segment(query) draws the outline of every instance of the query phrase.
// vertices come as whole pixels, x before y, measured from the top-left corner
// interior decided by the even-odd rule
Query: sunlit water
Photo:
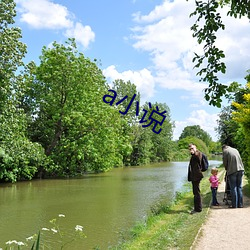
[[[150,209],[150,207],[163,198],[168,198],[169,202],[172,200],[176,192],[181,190],[183,186],[187,181],[187,168],[188,162],[170,162],[139,167],[121,168],[115,169],[107,173],[95,175],[88,175],[80,179],[46,180],[38,180],[13,184],[1,184],[0,189],[0,247],[5,248],[5,243],[9,240],[25,241],[25,239],[45,227],[49,228],[53,227],[49,220],[56,218],[61,227],[62,231],[71,236],[74,234],[74,229],[76,225],[83,225],[83,230],[87,237],[83,240],[73,242],[63,249],[92,249],[98,245],[101,249],[105,249],[118,243],[122,233],[129,229],[138,221],[142,221],[146,216]],[[43,231],[45,237],[50,245],[49,240],[54,241],[60,240],[57,233],[53,235],[51,231],[49,232]],[[210,165],[219,165],[221,161],[210,161]],[[59,213],[65,215],[65,217],[58,217]],[[52,249],[59,249],[55,245]]]

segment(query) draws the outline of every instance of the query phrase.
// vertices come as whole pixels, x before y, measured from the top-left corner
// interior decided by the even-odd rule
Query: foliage
[[[146,164],[151,162],[166,161],[171,158],[171,147],[172,129],[173,125],[170,118],[170,111],[167,105],[160,103],[150,104],[147,102],[140,107],[139,105],[140,99],[140,95],[137,91],[135,85],[130,82],[125,82],[122,80],[116,80],[113,84],[113,90],[110,92],[115,92],[114,94],[105,96],[105,101],[111,105],[116,106],[114,103],[118,103],[117,109],[119,108],[123,122],[123,128],[121,133],[128,137],[131,144],[132,153],[124,156],[123,161],[125,165],[137,165]],[[157,111],[157,107],[160,113],[161,112],[165,111],[164,116],[166,116],[165,120],[162,125],[155,125],[155,121],[150,121],[149,117],[152,112]],[[152,117],[160,122],[164,118],[160,117]],[[160,131],[160,134],[154,133]]]
[[[205,131],[202,129],[201,129],[199,125],[194,125],[192,126],[188,126],[184,128],[179,138],[179,140],[180,140],[186,137],[190,136],[199,138],[201,140],[209,147],[210,143],[211,145],[212,140],[211,136]]]
[[[123,164],[127,166],[130,165],[140,165],[141,163],[136,160],[133,155],[133,151],[138,147],[137,143],[138,137],[141,133],[140,127],[138,127],[137,109],[139,109],[140,98],[140,94],[141,93],[137,92],[136,85],[130,82],[131,81],[126,82],[120,79],[118,79],[113,82],[112,90],[116,92],[117,95],[114,103],[119,103],[117,107],[116,112],[120,112],[120,117],[122,124],[122,128],[120,132],[125,139],[129,142],[129,151],[127,150],[123,151],[122,149]],[[113,104],[114,108],[117,105]],[[132,100],[134,102],[131,104]],[[126,98],[124,101],[125,96]],[[119,101],[123,100],[122,102]],[[138,107],[137,105],[138,102]]]
[[[83,226],[77,224],[74,229],[67,230],[63,228],[61,218],[65,218],[65,214],[58,214],[59,219],[55,218],[50,220],[50,227],[44,227],[40,229],[38,233],[31,236],[27,237],[25,241],[10,240],[5,243],[9,246],[4,249],[9,250],[15,249],[16,245],[18,250],[24,248],[22,247],[28,248],[32,250],[47,249],[64,249],[73,242],[79,240],[85,240],[86,236],[83,231]]]
[[[14,90],[17,90],[18,86],[20,83],[19,79],[16,74],[15,74],[19,67],[24,65],[22,59],[26,53],[26,45],[19,40],[22,38],[21,30],[13,25],[14,23],[14,18],[16,15],[15,7],[16,5],[13,0],[4,0],[0,2],[0,66],[0,89],[1,87],[0,96],[0,113],[4,110],[6,105],[14,105],[15,98],[14,98],[13,94],[19,94],[18,92],[13,93]]]
[[[211,142],[209,149],[210,153],[215,154],[220,154],[222,151],[222,149],[220,141],[216,142]]]
[[[179,149],[186,149],[188,153],[188,145],[191,143],[195,144],[198,150],[206,154],[207,156],[209,153],[209,151],[205,143],[200,139],[196,137],[195,137],[190,136],[186,137],[178,141],[178,145]]]
[[[113,87],[112,89],[117,92],[116,102],[123,100],[123,98],[127,96],[127,98],[119,104],[118,104],[117,108],[119,108],[119,113],[122,112],[122,113],[126,112],[127,108],[129,108],[129,109],[125,115],[121,114],[121,118],[125,119],[126,120],[127,128],[131,126],[131,125],[135,125],[138,121],[137,116],[137,103],[136,105],[137,101],[139,105],[140,101],[140,93],[136,90],[136,85],[130,82],[131,81],[126,82],[120,79],[118,79],[113,82]],[[129,105],[132,100],[133,100],[133,102],[131,106],[129,106]],[[134,96],[134,100],[133,99]]]
[[[46,162],[43,150],[40,145],[31,143],[26,135],[27,126],[25,112],[20,106],[20,100],[23,96],[25,87],[22,74],[20,67],[24,65],[22,60],[26,52],[26,45],[21,42],[20,40],[22,36],[19,28],[13,26],[14,22],[14,18],[16,14],[15,9],[15,2],[11,0],[5,0],[0,2],[0,85],[0,140],[0,147],[2,150],[2,155],[0,163],[1,167],[0,172],[0,179],[2,180],[14,182],[21,179],[29,179],[33,178],[38,168]]]
[[[134,166],[139,165],[143,165],[147,164],[151,162],[151,157],[153,145],[151,138],[153,132],[148,129],[143,128],[140,124],[134,126],[133,131],[133,139],[131,144],[132,146],[132,151],[129,157],[129,159],[130,165]]]
[[[235,87],[236,86],[234,94],[228,98],[232,105],[227,107],[223,108],[219,116],[218,125],[217,131],[220,136],[220,141],[221,145],[223,144],[227,144],[238,149],[241,154],[246,169],[249,169],[249,156],[248,141],[247,139],[250,132],[249,129],[249,109],[248,111],[249,102],[248,98],[250,94],[249,83],[250,79],[249,74],[244,78],[249,82],[244,88],[239,85],[240,84],[234,83]],[[247,175],[248,174],[249,170],[247,170]]]
[[[29,111],[30,115],[29,134],[32,141],[41,143],[45,149],[46,155],[50,157],[59,168],[53,170],[54,174],[69,175],[91,171],[105,171],[117,165],[121,164],[122,157],[118,149],[121,142],[124,142],[123,149],[125,150],[127,146],[120,133],[122,123],[116,110],[103,102],[102,97],[108,89],[101,71],[98,67],[81,53],[78,52],[74,39],[69,39],[65,45],[54,42],[52,48],[43,48],[39,67],[32,63],[29,66],[29,77],[26,78],[29,85],[29,91],[23,105],[33,108]],[[52,169],[44,169],[48,172]]]
[[[236,109],[236,111],[233,111],[232,114],[234,120],[239,123],[242,127],[244,136],[244,140],[241,141],[246,143],[244,143],[245,149],[244,158],[246,158],[246,172],[249,177],[250,171],[250,156],[249,158],[250,148],[249,143],[247,143],[250,139],[250,129],[249,131],[250,125],[249,127],[250,123],[250,93],[247,93],[243,95],[244,102],[242,103],[233,102],[232,104]],[[249,82],[246,87],[249,91],[250,87],[250,82]]]
[[[194,12],[189,15],[198,17],[190,29],[193,31],[193,37],[197,38],[198,44],[204,44],[203,49],[203,54],[199,56],[196,52],[192,62],[196,62],[194,67],[199,69],[197,75],[201,77],[199,81],[204,81],[209,83],[209,85],[205,90],[205,98],[210,104],[214,106],[221,107],[221,103],[222,101],[221,97],[232,90],[228,86],[219,82],[218,73],[226,73],[226,66],[223,61],[225,57],[223,50],[219,49],[216,45],[216,35],[219,30],[225,30],[225,25],[223,24],[219,8],[230,4],[230,9],[227,15],[233,16],[236,18],[240,18],[243,16],[248,16],[250,19],[250,6],[248,0],[239,1],[235,0],[224,0],[220,1],[214,0],[203,1],[199,0],[201,1],[196,1],[196,8]]]
[[[232,109],[229,105],[228,107],[224,107],[221,111],[219,115],[217,131],[220,137],[219,140],[221,143],[221,145],[225,144],[230,145],[234,147],[237,147],[235,139],[236,134],[239,128],[239,124],[235,121],[232,118]]]
[[[158,129],[162,129],[160,133],[158,134],[157,135],[154,131],[153,133],[155,124],[150,125],[149,127],[145,128],[146,129],[150,131],[152,146],[153,146],[151,150],[151,162],[167,161],[171,161],[172,144],[173,124],[171,120],[170,111],[170,110],[166,103],[159,103],[155,102],[157,103],[152,103],[152,108],[148,109],[148,103],[146,103],[142,108],[149,111],[147,115],[146,114],[146,119],[148,119],[148,115],[153,111],[151,110],[157,110],[156,106],[157,107],[159,108],[159,112],[167,111],[164,115],[166,116],[166,117],[162,125],[160,127],[159,123],[154,130],[158,131]],[[156,120],[161,121],[161,118]]]
[[[164,103],[154,103],[150,104],[147,102],[141,107],[140,118],[137,120],[141,121],[142,117],[144,122],[138,124],[133,145],[133,151],[131,155],[131,162],[136,163],[136,165],[145,164],[152,162],[169,161],[172,157],[172,137],[173,123],[171,122],[170,113],[169,107]],[[153,110],[157,111],[157,106],[160,113],[165,111],[164,116],[166,117],[162,125],[156,123],[155,121],[150,124],[150,119],[149,118]],[[151,116],[159,122],[164,118],[158,117],[157,113],[157,117]],[[156,132],[161,131],[158,135]]]
[[[178,150],[174,151],[174,154],[172,160],[177,161],[189,160],[190,158],[190,152],[186,149],[176,149]]]

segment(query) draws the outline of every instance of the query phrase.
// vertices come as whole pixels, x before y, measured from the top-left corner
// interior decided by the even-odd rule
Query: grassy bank
[[[171,204],[167,206],[162,203],[152,208],[150,214],[145,222],[138,223],[131,231],[129,235],[117,246],[110,249],[116,250],[136,250],[140,249],[145,250],[157,249],[161,250],[168,249],[190,249],[200,228],[204,222],[208,213],[211,197],[210,184],[206,176],[201,182],[201,188],[203,207],[203,211],[197,214],[191,215],[189,213],[193,208],[193,195],[191,189],[191,183],[189,183],[184,187],[184,191],[176,194],[175,200]],[[221,172],[221,178],[223,178],[223,169]]]

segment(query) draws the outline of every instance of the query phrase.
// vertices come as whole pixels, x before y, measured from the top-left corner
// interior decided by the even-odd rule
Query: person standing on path
[[[243,206],[242,184],[242,179],[244,172],[244,167],[240,154],[237,149],[234,148],[227,145],[223,145],[222,147],[223,153],[223,164],[227,173],[228,180],[229,182],[232,200],[232,204],[231,204],[230,208],[242,208]]]
[[[215,206],[219,206],[219,204],[217,200],[217,193],[218,185],[220,184],[219,180],[217,176],[218,172],[218,169],[216,168],[212,168],[211,171],[211,175],[209,179],[211,185],[212,197],[212,205]]]
[[[197,151],[196,145],[192,144],[189,144],[189,148],[191,155],[190,161],[188,169],[188,181],[190,181],[192,182],[192,186],[194,198],[194,208],[191,212],[191,214],[192,214],[203,211],[202,210],[202,206],[200,188],[200,182],[203,177],[202,171],[200,165],[201,167],[202,151],[201,153],[198,149]]]

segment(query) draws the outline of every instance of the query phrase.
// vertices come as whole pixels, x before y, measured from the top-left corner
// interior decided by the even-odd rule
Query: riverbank
[[[216,249],[238,249],[245,250],[249,249],[250,240],[246,233],[250,230],[250,186],[245,177],[243,180],[244,208],[240,209],[230,209],[224,200],[225,196],[225,183],[224,179],[225,171],[221,168],[219,176],[221,183],[218,190],[218,200],[220,203],[220,207],[210,207],[211,197],[210,185],[207,177],[202,180],[201,185],[201,189],[203,196],[203,210],[200,214],[190,215],[189,213],[192,208],[193,200],[193,196],[189,186],[186,191],[181,194],[177,195],[175,202],[164,211],[156,215],[151,215],[144,224],[140,224],[131,231],[131,239],[112,249],[140,250],[158,249],[156,250],[173,249],[186,249],[201,250],[202,249],[213,250],[216,243]]]
[[[126,238],[126,241],[121,243],[120,245],[112,249],[136,250],[141,249],[145,250],[148,249],[160,250],[169,249],[190,249],[198,234],[200,229],[207,218],[210,207],[211,197],[210,184],[207,176],[201,181],[201,189],[203,205],[203,210],[200,214],[190,215],[190,212],[193,208],[193,196],[191,188],[191,183],[188,183],[185,187],[185,191],[177,194],[175,199],[171,205],[164,207],[164,205],[159,207],[158,213],[153,213],[149,215],[146,221],[140,223],[131,230],[130,234],[130,238]],[[223,179],[224,171],[220,169],[220,178]]]

